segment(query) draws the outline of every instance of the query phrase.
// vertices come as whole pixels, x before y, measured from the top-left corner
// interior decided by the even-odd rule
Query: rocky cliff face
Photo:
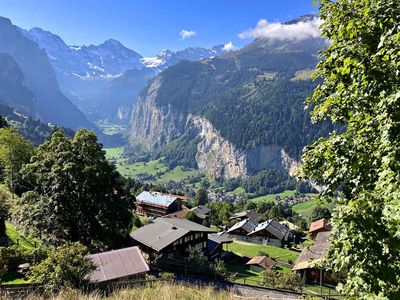
[[[162,76],[158,76],[148,87],[146,93],[142,93],[139,97],[133,108],[131,120],[131,132],[130,136],[131,142],[138,144],[149,150],[153,150],[164,145],[184,132],[186,121],[186,116],[175,110],[170,105],[163,107],[157,106],[155,102],[159,88],[162,82]]]
[[[287,171],[290,175],[294,175],[295,170],[299,167],[299,163],[288,155],[280,145],[266,145],[246,150],[237,149],[234,145],[220,135],[220,134],[206,118],[189,114],[180,113],[170,105],[163,107],[158,107],[155,102],[157,95],[158,89],[162,83],[162,77],[158,76],[148,88],[147,92],[139,98],[133,109],[131,124],[131,141],[133,144],[140,145],[149,151],[153,151],[167,144],[182,135],[186,130],[194,131],[201,141],[197,144],[196,162],[199,170],[207,174],[218,177],[233,178],[247,176],[258,172],[267,168],[272,168],[280,170]]]

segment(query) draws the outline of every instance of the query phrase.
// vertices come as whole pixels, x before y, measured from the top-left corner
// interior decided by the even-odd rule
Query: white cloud
[[[197,34],[196,33],[195,31],[187,30],[183,29],[180,33],[181,38],[184,40],[193,36]]]
[[[241,38],[257,38],[262,37],[271,39],[284,40],[303,40],[309,38],[313,38],[320,37],[321,33],[320,28],[321,22],[320,18],[315,18],[308,21],[300,22],[293,24],[273,23],[269,23],[267,20],[263,19],[260,20],[255,28],[251,28],[237,35]]]
[[[236,45],[235,47],[231,41],[227,43],[223,46],[223,48],[222,49],[227,52],[231,51],[235,49],[236,49]]]

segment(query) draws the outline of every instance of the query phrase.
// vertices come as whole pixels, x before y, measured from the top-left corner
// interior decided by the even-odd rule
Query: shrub
[[[86,257],[87,253],[87,249],[79,243],[73,243],[71,245],[60,247],[50,252],[47,258],[37,265],[34,266],[30,269],[29,274],[30,279],[34,282],[38,282],[43,284],[47,292],[56,292],[66,287],[71,288],[80,288],[86,284],[87,282],[86,276],[95,269],[95,267],[92,262]]]

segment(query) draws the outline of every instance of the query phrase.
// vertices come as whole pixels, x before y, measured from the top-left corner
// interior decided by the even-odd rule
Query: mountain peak
[[[118,48],[126,48],[122,43],[117,40],[113,39],[108,39],[102,43],[99,47],[104,46]]]
[[[318,18],[318,16],[314,14],[308,14],[296,18],[292,20],[288,21],[282,24],[288,25],[295,24],[303,22],[309,22],[314,20]]]

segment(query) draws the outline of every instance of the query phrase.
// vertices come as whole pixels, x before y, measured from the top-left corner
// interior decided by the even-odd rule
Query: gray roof
[[[159,251],[166,247],[185,235],[190,232],[199,232],[212,233],[216,232],[209,228],[186,219],[172,218],[158,218],[152,223],[150,223],[138,229],[131,234],[132,238],[140,243],[145,245],[157,251]]]
[[[289,230],[290,229],[275,220],[271,219],[262,223],[258,224],[259,225],[253,229],[248,235],[251,235],[257,232],[261,231],[266,230],[279,239],[282,240],[284,239]]]
[[[254,218],[254,219],[259,217],[263,215],[254,211],[248,210],[246,211],[244,211],[233,214],[231,218],[230,216],[230,219],[235,219],[250,218]]]
[[[241,228],[247,232],[249,233],[255,229],[253,228],[256,228],[258,224],[258,222],[251,218],[240,221],[227,230],[227,233],[229,233],[238,229]]]
[[[168,207],[175,201],[175,200],[183,198],[180,196],[157,192],[152,192],[144,191],[141,193],[136,197],[137,201],[144,202],[144,203],[153,204],[161,206]]]
[[[208,239],[215,242],[219,244],[228,243],[232,243],[233,241],[233,240],[229,238],[226,234],[209,234],[208,237]]]
[[[144,273],[148,272],[149,268],[142,255],[138,247],[131,247],[122,249],[88,255],[87,258],[91,259],[97,268],[97,269],[88,275],[87,278],[92,282],[100,282],[112,280]]]
[[[203,205],[198,205],[200,206],[195,207],[189,210],[195,213],[198,217],[203,218],[207,217],[207,216],[211,211],[212,210]]]
[[[314,267],[315,263],[321,261],[326,253],[329,245],[329,241],[330,231],[326,232],[321,232],[317,234],[314,245],[303,248],[302,252],[297,259],[293,268],[293,270],[298,270],[310,268]]]

